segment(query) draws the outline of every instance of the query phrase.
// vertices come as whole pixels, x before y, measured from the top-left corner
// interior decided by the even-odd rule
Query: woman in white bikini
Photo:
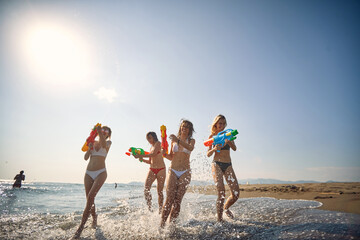
[[[84,182],[87,200],[85,208],[83,214],[81,223],[74,236],[74,240],[75,239],[79,238],[86,222],[91,212],[93,218],[92,227],[96,229],[97,223],[97,216],[95,212],[95,205],[94,201],[96,195],[104,183],[107,177],[107,174],[105,164],[105,160],[108,152],[111,145],[111,141],[106,139],[111,138],[111,129],[106,126],[100,127],[100,126],[96,129],[99,137],[99,141],[95,141],[94,144],[89,144],[89,150],[85,154],[84,159],[87,160],[90,158],[84,179]]]
[[[226,139],[224,146],[216,145],[214,148],[212,144],[208,149],[207,156],[209,157],[215,153],[213,162],[212,167],[212,172],[216,187],[217,187],[218,194],[217,205],[216,203],[218,221],[221,222],[223,221],[223,211],[229,218],[233,219],[234,217],[232,213],[228,208],[236,202],[239,197],[239,187],[237,179],[234,171],[232,167],[230,153],[230,148],[235,152],[237,148],[234,141],[230,141]],[[210,138],[224,130],[227,124],[226,119],[223,115],[217,115],[214,120],[211,127],[211,135],[208,137]],[[224,177],[227,182],[231,192],[231,194],[226,201],[224,206],[225,196],[225,188],[223,179]]]
[[[172,140],[170,154],[166,154],[165,150],[161,150],[165,157],[171,161],[171,165],[169,169],[169,173],[167,183],[165,205],[164,203],[161,219],[161,227],[164,227],[168,217],[170,214],[170,222],[174,222],[179,215],[181,202],[188,186],[191,180],[190,159],[190,155],[192,150],[194,149],[195,141],[192,137],[194,131],[193,124],[187,120],[182,120],[177,136],[173,134],[168,137]]]
[[[151,204],[152,198],[150,190],[153,182],[157,180],[158,203],[159,205],[159,214],[161,214],[162,207],[163,203],[163,191],[166,175],[166,169],[162,154],[161,153],[161,144],[158,140],[157,136],[155,132],[148,132],[146,136],[147,140],[152,146],[150,150],[150,153],[146,155],[138,154],[133,157],[137,158],[141,161],[146,163],[151,165],[150,166],[145,183],[144,195],[150,212],[152,209]],[[150,159],[148,160],[142,159],[145,157]]]

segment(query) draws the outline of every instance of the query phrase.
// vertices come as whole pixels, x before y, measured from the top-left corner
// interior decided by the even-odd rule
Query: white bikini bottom
[[[99,170],[93,171],[86,170],[86,174],[88,175],[94,180],[100,175],[98,174],[102,174],[101,173],[106,171],[106,168],[104,168]]]
[[[191,169],[189,169],[182,171],[178,171],[171,168],[172,171],[174,172],[178,179],[185,173],[190,170]]]

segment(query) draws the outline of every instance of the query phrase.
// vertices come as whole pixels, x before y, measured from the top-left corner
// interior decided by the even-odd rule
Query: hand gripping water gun
[[[101,124],[99,123],[97,123],[92,130],[89,137],[87,138],[85,143],[82,148],[83,153],[84,152],[88,151],[89,147],[90,142],[91,143],[94,143],[95,139],[96,138],[98,134],[96,129],[99,125],[101,128]]]
[[[227,139],[231,141],[236,139],[236,134],[237,136],[238,132],[237,130],[228,129],[226,130],[221,132],[209,139],[204,142],[205,147],[206,146],[210,146],[211,144],[215,145],[219,144],[223,146],[225,143],[225,139]],[[217,152],[220,152],[218,149]]]
[[[145,154],[146,155],[150,153],[145,151],[141,148],[130,147],[128,151],[129,152],[124,153],[129,156],[134,155],[134,156],[138,154],[143,154],[141,155]]]
[[[160,127],[161,135],[161,148],[165,150],[166,150],[166,154],[168,154],[168,145],[169,147],[167,140],[166,127],[167,126],[163,125]]]

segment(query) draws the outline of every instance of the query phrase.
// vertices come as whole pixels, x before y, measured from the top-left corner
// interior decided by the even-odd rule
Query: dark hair
[[[24,173],[23,169],[21,172],[20,170],[20,174],[23,174]]]
[[[147,138],[150,134],[151,135],[156,143],[158,140],[157,136],[155,132],[148,132],[146,135]]]
[[[179,139],[181,132],[181,125],[184,124],[188,125],[189,129],[189,134],[188,138],[189,140],[191,139],[194,132],[195,132],[192,122],[189,122],[191,121],[185,119],[181,119],[181,124],[180,122],[179,130],[177,136]]]

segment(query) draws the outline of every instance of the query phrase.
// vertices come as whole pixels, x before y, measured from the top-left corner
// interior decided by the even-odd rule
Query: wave
[[[157,211],[151,212],[147,210],[144,201],[132,201],[128,199],[122,199],[114,206],[108,206],[97,209],[99,227],[95,230],[90,228],[91,219],[90,218],[82,235],[85,239],[212,239],[338,239],[360,238],[360,215],[354,214],[325,211],[316,209],[321,203],[314,201],[290,200],[279,200],[272,198],[259,198],[239,199],[237,203],[232,206],[232,210],[235,216],[234,220],[227,219],[222,223],[216,222],[216,197],[189,193],[185,195],[179,218],[176,224],[168,225],[163,229],[159,229],[160,221],[160,216]],[[36,239],[68,239],[74,234],[81,220],[82,211],[65,214],[26,214],[22,216],[2,217],[0,221],[0,238],[13,239],[23,238]],[[152,204],[156,206],[156,198]]]

